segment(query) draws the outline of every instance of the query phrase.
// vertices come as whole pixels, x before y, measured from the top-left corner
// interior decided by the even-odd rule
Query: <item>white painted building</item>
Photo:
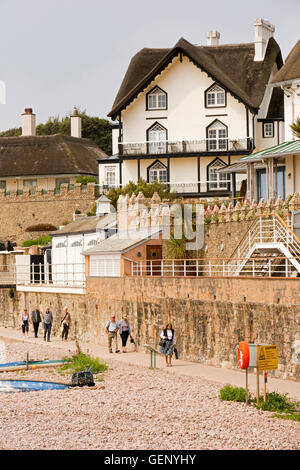
[[[274,27],[264,20],[256,20],[254,25],[255,39],[254,43],[219,45],[219,32],[213,31],[207,33],[207,46],[194,45],[181,38],[172,49],[143,49],[132,58],[109,115],[117,123],[113,125],[113,155],[99,159],[99,184],[105,187],[122,186],[142,178],[150,182],[156,179],[163,183],[169,183],[171,189],[186,196],[199,195],[207,197],[226,196],[237,191],[242,177],[238,176],[237,181],[216,171],[235,162],[242,156],[251,153],[254,148],[260,149],[283,141],[283,91],[271,87],[271,81],[283,64],[280,49],[273,37]]]
[[[272,79],[271,87],[275,96],[279,96],[280,92],[284,92],[284,107],[285,125],[284,129],[285,141],[274,145],[271,139],[269,144],[262,150],[254,152],[248,156],[244,156],[236,163],[222,170],[223,175],[235,173],[245,174],[247,179],[247,198],[252,201],[254,200],[258,201],[262,198],[265,200],[279,196],[285,199],[290,195],[296,193],[300,193],[300,139],[292,133],[291,125],[300,117],[300,39],[288,56],[283,66]]]

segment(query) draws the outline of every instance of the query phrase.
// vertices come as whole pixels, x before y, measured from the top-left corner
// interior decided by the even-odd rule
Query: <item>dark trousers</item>
[[[52,324],[50,323],[48,324],[44,322],[43,324],[44,326],[44,338],[45,340],[47,335],[47,340],[50,341],[50,337]]]
[[[36,337],[38,336],[39,322],[34,322],[33,325],[35,337]]]
[[[29,322],[28,320],[24,320],[22,326],[22,331],[24,335],[26,330],[27,334],[29,330]]]
[[[64,339],[67,340],[69,329],[69,325],[65,324],[63,324],[62,339],[66,338]]]
[[[128,341],[129,331],[124,331],[120,334],[122,341],[122,346],[125,347],[126,347],[127,339]]]

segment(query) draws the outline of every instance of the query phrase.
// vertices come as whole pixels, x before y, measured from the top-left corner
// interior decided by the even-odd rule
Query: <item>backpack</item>
[[[95,385],[93,377],[91,370],[87,370],[87,371],[76,372],[72,374],[71,382],[71,386],[73,387],[77,386],[81,387],[86,385],[90,386],[94,386]]]

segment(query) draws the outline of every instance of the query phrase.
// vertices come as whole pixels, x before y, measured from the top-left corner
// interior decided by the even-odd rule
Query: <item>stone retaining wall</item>
[[[105,323],[114,312],[120,320],[122,311],[127,313],[131,325],[133,336],[141,348],[145,342],[157,345],[162,327],[171,319],[176,332],[177,343],[181,358],[188,359],[211,365],[237,368],[237,344],[243,340],[259,343],[278,344],[279,368],[273,375],[284,378],[300,380],[300,295],[298,279],[273,279],[219,278],[128,278],[88,278],[86,294],[81,295],[17,292],[15,300],[9,300],[7,290],[2,289],[0,297],[0,325],[5,326],[19,327],[19,313],[25,304],[32,310],[36,305],[49,306],[56,317],[53,327],[54,334],[59,332],[59,315],[65,305],[69,306],[73,322],[70,338],[75,334],[83,341],[106,344],[107,339],[104,331]]]

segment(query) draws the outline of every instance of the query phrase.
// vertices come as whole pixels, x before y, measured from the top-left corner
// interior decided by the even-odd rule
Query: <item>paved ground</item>
[[[198,377],[205,378],[221,384],[230,384],[243,387],[245,386],[245,374],[243,371],[207,366],[192,362],[179,360],[173,360],[173,368],[166,368],[163,356],[157,356],[157,369],[163,369],[169,374],[173,374],[181,376]],[[102,346],[94,344],[80,342],[80,345],[84,351],[88,350],[94,355],[104,360],[112,359],[122,363],[147,367],[150,367],[150,355],[146,353],[143,347],[140,352],[133,352],[133,344],[128,347],[129,352],[125,354],[109,354],[108,349]],[[289,396],[300,401],[300,382],[289,380],[282,380],[268,377],[267,391],[277,391],[281,393],[288,393]],[[9,328],[0,327],[0,338],[23,341],[23,336],[20,331]],[[52,340],[47,346],[67,352],[70,349],[75,350],[75,344],[73,341],[63,342],[57,338],[52,338]],[[255,392],[256,388],[256,375],[249,373],[249,389]],[[24,341],[28,344],[36,344],[38,341],[43,343],[42,338],[35,339],[31,333]],[[263,385],[263,380],[261,374],[261,392]]]

